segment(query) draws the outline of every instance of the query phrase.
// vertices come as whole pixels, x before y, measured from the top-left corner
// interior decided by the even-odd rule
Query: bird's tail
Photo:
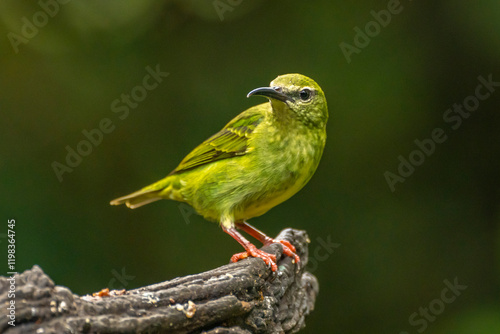
[[[158,191],[152,190],[146,190],[142,189],[125,196],[121,197],[115,199],[110,202],[111,205],[117,205],[126,204],[128,208],[134,209],[139,207],[161,199],[162,198],[157,195]]]
[[[141,189],[128,195],[114,199],[109,203],[112,205],[117,205],[126,204],[128,208],[134,209],[158,200],[165,198],[181,201],[183,200],[179,193],[180,184],[175,180],[177,176],[167,176],[167,177],[155,183]]]

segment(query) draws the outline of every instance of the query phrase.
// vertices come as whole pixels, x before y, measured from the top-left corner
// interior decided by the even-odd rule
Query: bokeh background
[[[129,289],[210,269],[225,264],[241,247],[214,225],[173,202],[161,201],[136,210],[109,206],[109,200],[138,189],[168,174],[189,151],[243,110],[264,100],[244,97],[251,89],[266,85],[279,74],[298,72],[314,78],[325,91],[329,106],[328,141],[321,164],[312,180],[300,193],[251,223],[273,236],[286,226],[307,230],[311,238],[312,268],[320,283],[320,295],[303,333],[440,333],[471,334],[500,332],[500,232],[500,87],[496,87],[455,130],[457,119],[447,122],[442,118],[453,104],[472,103],[479,77],[500,81],[500,4],[496,0],[464,1],[281,1],[195,0],[33,1],[1,0],[0,17],[1,207],[3,226],[0,230],[1,250],[6,255],[7,219],[16,219],[17,272],[39,265],[59,284],[81,295],[108,287]],[[406,159],[418,148],[414,141],[428,139],[435,128],[442,128],[447,138],[392,190],[384,175],[387,171],[397,175],[400,156]],[[74,150],[85,137],[82,132],[95,130],[103,119],[109,119],[113,128],[75,167],[58,178],[52,163],[66,164],[67,146]],[[113,111],[112,102],[141,85],[148,67],[170,73],[126,114]],[[448,283],[461,285],[452,303],[443,302],[441,295]],[[383,25],[375,22],[374,13],[389,9],[396,11]],[[356,47],[347,58],[341,45]],[[368,39],[357,36],[359,30],[370,29]]]

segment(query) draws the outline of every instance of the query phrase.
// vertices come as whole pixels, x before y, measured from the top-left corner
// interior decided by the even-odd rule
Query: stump
[[[31,269],[15,276],[15,299],[7,297],[11,282],[8,277],[0,277],[0,298],[3,315],[11,300],[15,300],[15,326],[8,325],[10,320],[5,314],[0,318],[0,332],[5,333],[202,333],[208,334],[293,333],[305,327],[305,317],[312,311],[319,289],[317,278],[304,270],[308,257],[308,238],[305,231],[285,229],[276,238],[290,241],[296,248],[301,261],[296,265],[289,256],[282,256],[281,244],[272,244],[261,249],[277,255],[278,272],[274,273],[259,258],[250,258],[205,272],[127,291],[102,292],[94,296],[89,295],[81,297],[74,294],[66,287],[58,286],[36,265]]]

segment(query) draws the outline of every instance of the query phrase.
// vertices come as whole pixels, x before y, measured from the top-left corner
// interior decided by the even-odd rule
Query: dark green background
[[[312,252],[321,245],[319,238],[341,245],[320,261],[314,273],[320,281],[320,294],[304,333],[416,333],[424,327],[410,324],[409,316],[439,299],[447,279],[468,287],[427,326],[426,333],[500,333],[499,271],[500,173],[500,87],[454,131],[442,118],[445,111],[474,93],[480,75],[500,81],[500,6],[498,1],[401,1],[398,14],[348,63],[339,46],[341,42],[353,44],[355,26],[363,29],[373,18],[370,12],[386,9],[389,1],[242,1],[233,1],[232,11],[224,12],[222,22],[211,1],[72,1],[62,6],[40,31],[16,52],[7,38],[9,32],[20,34],[25,16],[31,21],[41,7],[36,1],[3,0],[0,4],[0,20],[1,204],[4,227],[0,227],[1,249],[5,252],[7,219],[16,218],[17,271],[23,271],[38,263],[57,283],[68,287],[82,295],[108,286],[129,289],[217,267],[228,262],[230,255],[242,249],[216,226],[193,214],[186,223],[176,202],[161,201],[136,210],[109,206],[108,201],[144,186],[168,174],[189,151],[246,108],[264,101],[244,97],[251,89],[266,85],[279,74],[298,72],[314,78],[326,92],[330,114],[327,145],[320,166],[310,183],[296,196],[251,223],[273,236],[287,226],[309,231]],[[413,140],[429,138],[435,128],[443,128],[448,138],[392,193],[383,175],[387,171],[397,173],[400,155],[406,158],[417,148]],[[82,131],[95,129],[103,118],[111,119],[116,128],[59,183],[51,163],[64,163],[67,144],[74,149],[83,138]],[[122,120],[110,109],[111,102],[143,82],[147,65],[171,74]],[[115,278],[124,271],[126,280]]]

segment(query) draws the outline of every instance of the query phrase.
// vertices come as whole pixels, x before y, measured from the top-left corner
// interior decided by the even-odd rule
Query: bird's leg
[[[285,240],[277,240],[269,237],[265,234],[259,230],[249,224],[245,222],[236,222],[236,227],[242,230],[261,242],[264,245],[268,245],[274,243],[278,243],[282,244],[283,248],[283,253],[288,256],[293,258],[297,264],[300,260],[299,256],[296,253],[296,248],[289,242]]]
[[[238,232],[237,232],[235,228],[224,228],[223,226],[223,231],[230,235],[232,237],[245,248],[245,252],[234,254],[231,258],[232,263],[247,258],[248,256],[257,257],[263,259],[266,264],[271,266],[272,271],[277,271],[276,256],[263,251],[256,248],[256,246],[251,243]]]

